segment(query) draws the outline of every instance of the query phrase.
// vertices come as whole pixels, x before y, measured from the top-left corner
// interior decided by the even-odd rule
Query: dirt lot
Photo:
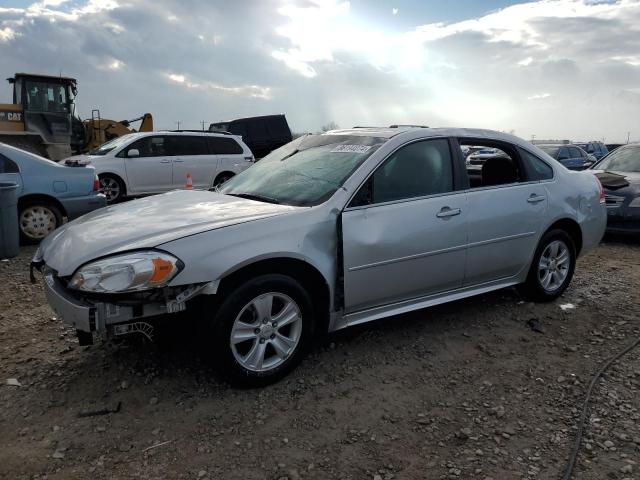
[[[234,479],[323,479],[558,478],[568,455],[581,403],[592,372],[607,358],[640,335],[640,242],[609,240],[595,252],[580,260],[572,286],[560,301],[545,306],[523,302],[513,290],[502,291],[341,332],[317,348],[295,373],[277,385],[261,390],[238,391],[225,385],[193,353],[187,341],[162,350],[134,341],[79,347],[72,332],[64,328],[45,304],[41,286],[28,283],[27,265],[33,250],[27,248],[18,259],[0,262],[0,428],[0,478],[15,479],[137,478]],[[575,479],[640,478],[640,347],[614,366],[597,388]],[[121,401],[120,412],[82,418],[78,413],[114,407]],[[537,318],[545,333],[536,333],[526,323]],[[8,378],[16,378],[22,386],[3,385]],[[562,310],[570,302],[576,308]]]

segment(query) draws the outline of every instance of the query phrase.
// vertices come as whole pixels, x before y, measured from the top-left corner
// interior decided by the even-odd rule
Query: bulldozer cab
[[[13,102],[22,106],[25,113],[48,113],[72,115],[74,108],[73,100],[76,92],[77,84],[75,79],[67,77],[57,77],[19,73],[12,78],[8,78],[8,82],[13,84]]]
[[[0,105],[0,140],[56,160],[64,158],[71,154],[70,143],[72,132],[72,120],[74,113],[74,100],[77,89],[77,82],[74,78],[18,73],[7,81],[13,86],[13,105]]]

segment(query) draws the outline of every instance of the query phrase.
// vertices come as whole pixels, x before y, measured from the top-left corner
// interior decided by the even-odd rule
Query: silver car
[[[213,358],[222,373],[235,384],[262,385],[277,380],[297,365],[318,334],[518,284],[526,295],[537,301],[550,301],[561,295],[570,283],[578,256],[597,246],[607,225],[603,189],[593,174],[570,171],[531,144],[513,136],[485,130],[410,128],[359,128],[304,136],[278,149],[226,183],[217,191],[177,191],[102,209],[61,227],[43,242],[32,264],[44,273],[46,295],[55,312],[77,329],[81,343],[91,342],[94,333],[118,335],[134,332],[151,334],[156,318],[182,329],[177,312],[191,309],[200,325],[205,352]],[[488,159],[473,177],[468,176],[461,148],[469,145],[496,148],[505,154]]]

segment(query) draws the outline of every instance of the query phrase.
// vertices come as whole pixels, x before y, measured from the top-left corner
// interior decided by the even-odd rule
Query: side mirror
[[[127,157],[130,158],[135,158],[140,156],[140,154],[138,149],[131,149],[127,151]]]

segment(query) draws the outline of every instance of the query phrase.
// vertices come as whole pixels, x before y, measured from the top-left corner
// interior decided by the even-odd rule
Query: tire
[[[214,188],[218,187],[225,183],[226,182],[234,176],[234,174],[229,172],[219,174],[214,181]]]
[[[524,295],[534,301],[541,302],[550,302],[562,295],[569,285],[574,273],[576,261],[576,252],[575,245],[571,237],[564,230],[556,229],[547,232],[540,241],[533,258],[526,282],[520,288]],[[552,268],[545,268],[545,265]]]
[[[114,204],[119,202],[126,196],[126,188],[123,181],[115,175],[109,174],[99,174],[100,192],[105,194],[108,204]]]
[[[18,214],[19,230],[21,243],[26,245],[38,243],[50,233],[62,224],[62,214],[58,207],[51,202],[34,200],[26,202],[20,205]]]
[[[211,318],[206,318],[207,312],[205,307],[206,336],[203,340],[208,345],[205,353],[213,359],[216,368],[227,381],[237,387],[259,387],[274,383],[286,375],[298,365],[306,354],[315,332],[314,310],[309,295],[296,280],[282,274],[266,274],[250,280],[231,291]]]

